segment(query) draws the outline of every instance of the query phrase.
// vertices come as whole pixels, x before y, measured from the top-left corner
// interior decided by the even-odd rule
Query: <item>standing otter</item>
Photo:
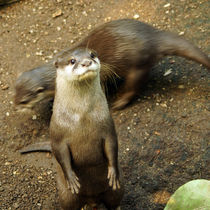
[[[126,19],[122,19],[106,23],[98,27],[79,43],[72,47],[71,49],[61,52],[59,56],[61,57],[76,47],[87,47],[96,51],[101,62],[103,64],[101,68],[101,80],[102,84],[106,84],[110,78],[107,69],[109,69],[116,75],[117,75],[124,80],[124,84],[121,95],[114,104],[113,107],[117,109],[122,108],[128,104],[132,100],[140,86],[147,76],[152,66],[163,57],[167,55],[175,55],[184,57],[195,61],[204,65],[210,69],[210,59],[198,48],[181,37],[172,33],[164,31],[160,31],[149,25],[136,20]],[[18,109],[26,108],[30,109],[34,107],[36,103],[45,97],[52,96],[54,90],[55,74],[56,70],[51,61],[49,64],[42,67],[39,67],[23,73],[17,80],[16,84],[15,103]]]
[[[119,180],[118,157],[118,145],[116,133],[113,121],[109,112],[107,101],[101,87],[99,74],[100,68],[100,62],[95,53],[91,50],[83,48],[78,48],[70,51],[61,57],[57,58],[55,65],[57,69],[55,97],[53,108],[53,112],[50,124],[50,131],[52,151],[58,163],[58,168],[57,179],[60,202],[63,209],[79,210],[86,204],[96,204],[103,203],[107,209],[120,209],[120,204],[123,194],[123,187]]]

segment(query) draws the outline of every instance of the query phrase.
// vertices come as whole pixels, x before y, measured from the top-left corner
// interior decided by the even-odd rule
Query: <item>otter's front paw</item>
[[[79,179],[73,171],[72,173],[68,175],[67,186],[68,184],[68,189],[70,189],[72,194],[76,193],[77,194],[79,193],[80,183],[79,184]]]
[[[112,187],[113,190],[119,189],[120,187],[119,181],[117,175],[117,173],[114,167],[108,167],[108,174],[107,178],[109,179],[109,186]]]

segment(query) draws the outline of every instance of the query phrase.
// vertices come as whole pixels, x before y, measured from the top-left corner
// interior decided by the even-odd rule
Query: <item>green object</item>
[[[210,210],[210,181],[202,179],[198,179],[200,180],[195,180],[188,182],[177,189],[175,193],[172,195],[167,204],[164,210]]]

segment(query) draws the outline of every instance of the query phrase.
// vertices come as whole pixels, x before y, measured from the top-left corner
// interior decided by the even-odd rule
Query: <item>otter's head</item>
[[[23,73],[20,75],[16,81],[15,85],[15,89],[14,102],[16,110],[20,112],[29,112],[35,107],[37,103],[44,99],[49,98],[53,98],[54,94],[54,90],[55,68],[54,69],[54,74],[53,71],[50,74],[46,72],[51,72],[51,71],[50,67],[46,66],[47,67],[39,67]]]
[[[71,83],[78,83],[80,84],[85,81],[91,81],[98,76],[99,77],[100,66],[100,62],[95,52],[89,49],[85,48],[78,48],[68,52],[60,58],[59,57],[55,63],[55,65],[57,69],[57,79],[62,79],[62,78]]]

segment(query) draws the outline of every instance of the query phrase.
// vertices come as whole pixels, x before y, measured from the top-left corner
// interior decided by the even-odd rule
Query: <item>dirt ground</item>
[[[56,189],[54,158],[50,154],[44,153],[30,154],[22,156],[18,153],[18,149],[33,142],[48,140],[49,136],[48,130],[50,113],[46,107],[32,116],[24,116],[15,112],[13,104],[14,83],[19,73],[30,69],[48,61],[58,51],[70,46],[88,33],[93,27],[108,21],[121,18],[134,18],[151,24],[156,27],[182,34],[208,54],[210,50],[209,10],[210,4],[209,0],[201,0],[197,1],[191,0],[134,0],[130,1],[126,0],[50,0],[23,0],[8,6],[0,7],[0,155],[0,210],[13,209],[60,209]],[[163,209],[170,195],[181,185],[190,180],[199,178],[210,179],[210,171],[207,165],[210,159],[209,141],[210,137],[209,133],[210,129],[209,76],[207,69],[196,63],[182,58],[167,57],[154,67],[149,81],[137,100],[132,105],[121,111],[112,112],[115,122],[119,139],[119,159],[125,180],[125,194],[122,203],[122,210],[132,210]],[[173,70],[170,74],[164,76],[165,72]]]

